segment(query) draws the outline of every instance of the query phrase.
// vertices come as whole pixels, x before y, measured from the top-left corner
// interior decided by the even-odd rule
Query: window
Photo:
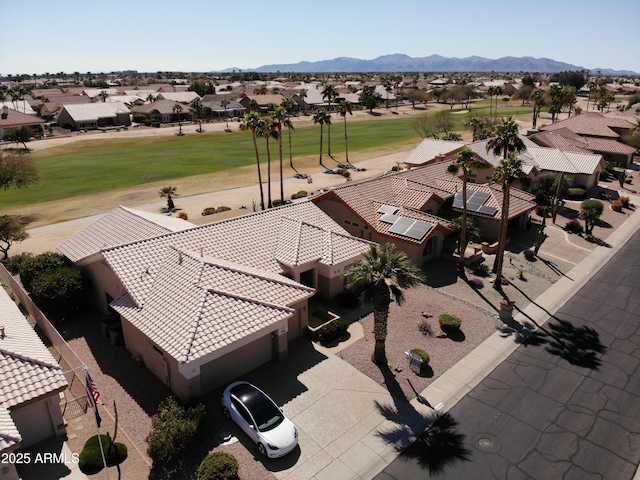
[[[351,222],[348,220],[344,220],[344,223],[348,225],[351,225]]]
[[[433,242],[434,238],[432,237],[427,241],[423,250],[423,257],[431,254],[433,249]]]
[[[355,227],[359,227],[359,223],[356,222],[352,222],[352,225]]]

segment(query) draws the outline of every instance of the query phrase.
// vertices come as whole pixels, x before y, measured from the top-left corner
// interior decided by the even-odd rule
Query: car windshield
[[[281,424],[284,419],[283,415],[277,406],[267,397],[261,392],[250,385],[243,384],[236,387],[232,390],[233,395],[237,397],[248,409],[256,422],[258,430],[262,432],[270,430]]]

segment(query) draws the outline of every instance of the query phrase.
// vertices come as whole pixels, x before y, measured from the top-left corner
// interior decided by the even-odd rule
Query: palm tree
[[[465,124],[466,127],[468,127],[472,128],[472,138],[474,142],[478,140],[478,133],[483,126],[483,123],[478,117],[474,116],[468,120]]]
[[[344,119],[344,125],[345,147],[346,162],[348,165],[352,165],[349,160],[348,155],[348,146],[347,123],[347,114],[352,115],[352,111],[353,107],[350,101],[342,100],[339,105],[339,113]]]
[[[299,94],[298,94],[301,100],[304,102],[304,99],[307,98],[307,93],[308,93],[307,89],[303,89],[305,88],[301,89],[300,88]],[[306,108],[304,110],[306,113]]]
[[[167,211],[171,213],[174,209],[175,206],[172,197],[177,195],[176,190],[177,192],[177,187],[171,186],[166,186],[161,188],[158,192],[161,198],[167,198]]]
[[[402,290],[419,285],[424,279],[422,271],[413,265],[404,253],[394,251],[395,247],[392,243],[380,246],[372,245],[369,251],[363,255],[363,259],[357,262],[345,272],[346,285],[348,289],[358,292],[363,292],[364,298],[371,299],[373,307],[375,345],[372,360],[379,365],[387,365],[385,346],[390,303],[394,299],[400,306],[404,300],[404,294]]]
[[[322,91],[322,98],[328,100],[328,106],[327,110],[329,116],[330,116],[332,101],[333,99],[337,98],[338,94],[334,86],[328,83]],[[330,120],[327,124],[328,150],[328,154],[331,158],[331,145],[330,128],[331,124]]]
[[[294,129],[292,121],[291,116],[297,113],[299,109],[298,104],[291,98],[286,98],[282,101],[281,105],[285,110],[287,117],[284,123],[288,130],[289,158],[290,156],[290,168],[296,172],[296,177],[301,177],[302,179],[303,175],[298,172],[293,165],[292,146],[292,142],[291,133]],[[306,175],[303,177],[306,178]]]
[[[502,289],[502,272],[505,249],[506,245],[509,216],[509,210],[510,190],[511,186],[519,182],[522,186],[526,186],[529,182],[529,178],[523,170],[524,162],[519,158],[515,152],[511,151],[506,158],[502,159],[497,167],[495,167],[495,172],[491,179],[490,184],[501,184],[503,197],[500,222],[498,246],[493,270],[496,274],[496,278],[494,284],[494,288],[498,289]]]
[[[154,103],[152,102],[156,101],[156,97],[152,94],[151,93],[147,95],[146,100],[147,101],[150,103]]]
[[[194,99],[191,105],[195,112],[198,123],[198,129],[196,130],[198,133],[202,133],[203,131],[201,124],[202,113],[203,109],[202,103],[200,98],[195,98],[197,99]]]
[[[320,130],[320,153],[319,162],[320,166],[326,169],[327,167],[323,164],[322,160],[323,146],[323,128],[324,124],[331,124],[331,117],[327,113],[325,109],[317,106],[316,112],[313,117],[314,124],[320,124],[321,129]]]
[[[268,209],[273,207],[271,192],[271,164],[270,143],[270,139],[278,139],[278,131],[276,125],[272,118],[267,117],[263,117],[259,123],[257,132],[259,136],[263,137],[266,143],[267,159],[267,183]]]
[[[175,103],[172,108],[173,114],[177,114],[179,126],[179,131],[178,135],[182,137],[183,133],[181,127],[181,113],[183,110],[182,106],[178,103]]]
[[[258,128],[262,120],[256,112],[251,112],[245,116],[240,126],[241,130],[251,130],[252,134],[258,174],[260,193],[260,201],[261,209],[265,211],[264,195],[261,171],[259,152],[257,144]]]
[[[494,116],[497,115],[498,101],[498,97],[501,95],[503,95],[504,91],[502,87],[500,86],[495,86],[494,88],[495,102]]]
[[[493,103],[493,96],[495,93],[495,88],[494,86],[490,86],[487,91],[488,96],[489,94],[490,104],[490,108],[489,115],[490,117],[492,113]]]
[[[486,147],[487,152],[492,151],[494,155],[502,155],[503,159],[506,159],[509,152],[514,152],[519,153],[527,149],[522,139],[520,138],[518,126],[511,116],[507,120],[503,119],[501,125],[497,126],[493,137],[488,142]]]
[[[276,106],[271,114],[271,118],[274,124],[277,131],[277,137],[279,145],[279,163],[280,185],[280,199],[284,204],[283,176],[283,160],[282,137],[282,128],[289,119],[286,109],[282,106]]]
[[[462,220],[460,240],[460,250],[458,268],[460,273],[464,274],[464,267],[465,251],[467,244],[467,187],[468,175],[475,169],[485,170],[491,167],[484,159],[478,158],[470,148],[465,147],[457,154],[455,160],[447,167],[447,172],[455,176],[461,173],[462,185],[463,206],[462,211]]]
[[[221,106],[224,108],[224,114],[226,125],[225,132],[230,132],[231,130],[229,129],[228,122],[227,108],[230,103],[228,99],[224,98],[220,101]]]
[[[536,89],[531,92],[530,100],[533,105],[533,121],[532,128],[536,128],[537,124],[537,120],[539,116],[541,109],[545,104],[544,93],[541,89]]]
[[[105,102],[107,97],[109,96],[107,92],[104,90],[101,90],[97,96],[100,97],[103,103]]]

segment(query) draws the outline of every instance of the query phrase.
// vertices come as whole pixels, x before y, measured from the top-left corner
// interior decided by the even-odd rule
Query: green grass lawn
[[[254,164],[255,158],[251,132],[238,132],[234,125],[234,133],[190,133],[184,136],[166,136],[84,141],[53,148],[33,154],[43,178],[37,185],[24,189],[3,191],[2,208],[16,207],[129,188],[156,182],[168,181],[191,176],[213,173]],[[349,153],[397,144],[406,147],[407,141],[419,142],[420,138],[412,126],[415,116],[399,116],[391,118],[385,117],[368,120],[347,121]],[[297,128],[292,134],[294,166],[296,157],[318,156],[319,152],[320,125]],[[331,150],[343,160],[345,147],[343,117],[333,114],[331,129]],[[473,107],[470,113],[454,115],[454,131],[464,132],[464,124],[470,115],[487,113],[489,108],[479,105]],[[497,115],[527,114],[532,109],[501,106]],[[283,154],[287,165],[289,157],[287,131],[283,130]],[[270,140],[272,162],[278,162],[278,141]],[[264,139],[258,139],[262,162],[266,163],[267,159]],[[328,133],[325,124],[324,133],[326,165],[330,167],[335,165],[326,154]]]

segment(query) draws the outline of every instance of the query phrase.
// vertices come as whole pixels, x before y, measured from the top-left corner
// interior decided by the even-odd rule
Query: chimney
[[[5,328],[4,326],[0,326],[0,339],[4,339],[6,335],[5,334]]]

